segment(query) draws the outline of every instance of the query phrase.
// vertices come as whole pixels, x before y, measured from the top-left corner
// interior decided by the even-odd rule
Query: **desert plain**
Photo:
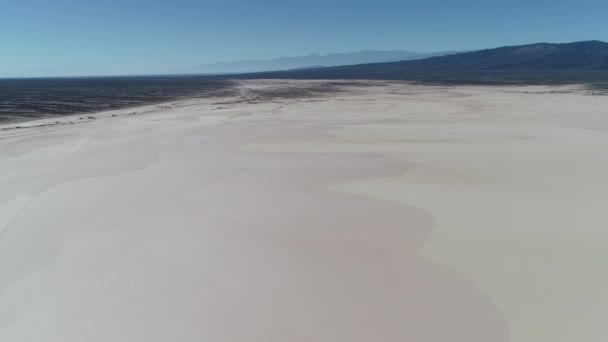
[[[73,116],[0,126],[0,340],[15,342],[163,342],[167,341],[260,342],[328,341],[334,342],[393,341],[539,342],[602,341],[608,337],[608,273],[604,264],[608,257],[608,98],[580,85],[548,86],[473,86],[420,85],[400,82],[276,81],[240,81],[235,91],[222,97],[185,100],[81,116]]]

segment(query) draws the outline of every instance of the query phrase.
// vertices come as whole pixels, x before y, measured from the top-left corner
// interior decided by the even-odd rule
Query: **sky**
[[[266,59],[315,53],[349,52],[369,49],[423,52],[478,49],[538,42],[567,42],[594,39],[608,41],[608,0],[502,0],[419,1],[365,0],[338,1],[324,0],[264,0],[224,0],[220,1],[168,0],[0,0],[0,76],[40,76],[161,73],[172,69],[233,60]]]

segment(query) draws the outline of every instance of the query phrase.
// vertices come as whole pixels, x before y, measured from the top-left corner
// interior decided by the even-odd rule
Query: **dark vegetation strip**
[[[19,121],[28,120],[51,116],[59,116],[94,112],[125,108],[176,100],[184,98],[210,97],[223,95],[233,87],[234,83],[226,79],[207,77],[169,76],[171,77],[109,77],[87,78],[55,78],[33,79],[0,79],[0,122]]]

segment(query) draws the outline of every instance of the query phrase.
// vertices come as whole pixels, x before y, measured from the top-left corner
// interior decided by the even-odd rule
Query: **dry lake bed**
[[[0,126],[0,341],[15,342],[164,342],[168,341],[259,342],[325,341],[330,342],[398,341],[529,342],[603,341],[607,338],[608,286],[608,96],[599,96],[582,86],[426,86],[396,82],[244,81],[224,97],[202,98],[99,113]]]

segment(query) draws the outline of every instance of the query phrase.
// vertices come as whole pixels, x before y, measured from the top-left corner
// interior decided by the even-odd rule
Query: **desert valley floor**
[[[259,342],[366,342],[373,341],[560,342],[605,340],[608,315],[608,248],[608,99],[581,86],[426,86],[395,82],[331,83],[339,90],[324,95],[266,97],[259,95],[324,86],[320,81],[245,81],[224,98],[193,99],[131,109],[0,126],[0,340],[15,342],[164,342],[168,341]]]

